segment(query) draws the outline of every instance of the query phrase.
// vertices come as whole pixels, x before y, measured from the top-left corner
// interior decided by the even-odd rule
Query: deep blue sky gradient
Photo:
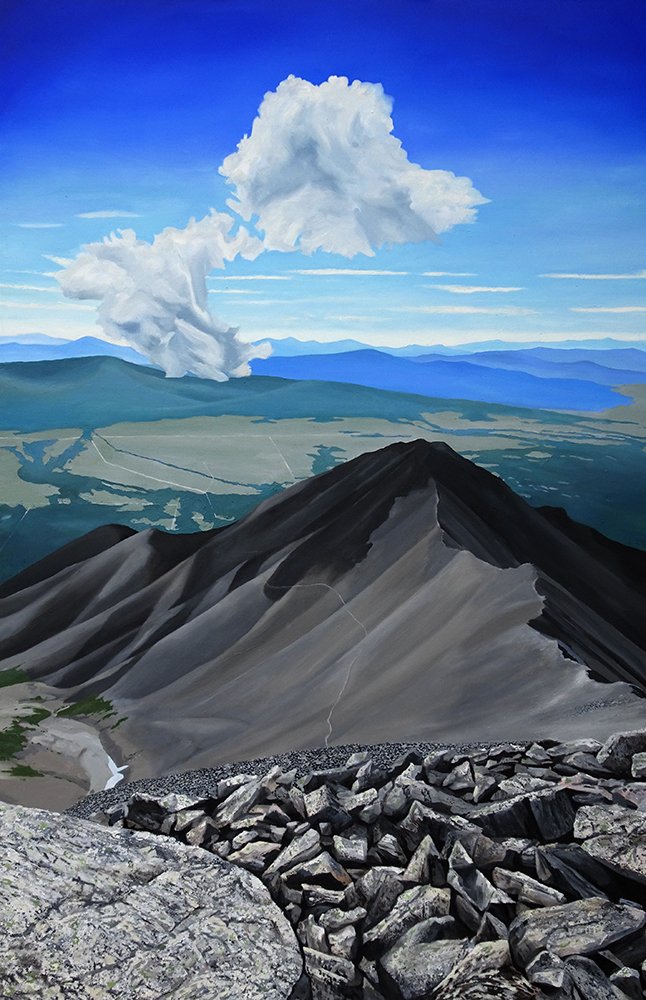
[[[465,270],[477,272],[476,284],[521,284],[528,292],[504,299],[536,310],[530,319],[432,318],[433,324],[475,338],[516,329],[642,335],[646,314],[572,314],[571,304],[630,306],[645,304],[645,281],[568,283],[537,278],[544,271],[632,272],[646,267],[643,226],[646,215],[646,20],[643,0],[525,0],[423,0],[274,3],[241,0],[0,0],[1,127],[0,174],[2,270],[46,269],[42,253],[72,255],[84,242],[101,237],[116,225],[132,224],[145,239],[166,225],[183,225],[189,216],[224,207],[226,188],[216,169],[250,126],[263,94],[292,72],[318,84],[333,73],[381,83],[394,100],[395,132],[414,161],[468,175],[492,203],[481,209],[478,223],[448,232],[439,247],[409,247],[381,252],[374,266],[421,270]],[[324,293],[319,280],[299,282],[298,292],[314,304],[298,305],[294,281],[279,292],[287,301],[260,299],[257,308],[229,299],[218,310],[229,322],[248,321],[260,331],[268,307],[272,310],[271,332],[294,333],[297,314],[311,330],[334,323],[314,301]],[[341,259],[270,254],[249,271],[348,265]],[[339,303],[335,313],[357,313],[364,292],[344,279],[324,287]],[[385,306],[401,300],[383,288],[375,298],[385,309],[366,323],[384,339],[394,323]],[[133,221],[77,220],[76,213],[116,207],[142,215]],[[366,321],[338,321],[334,333],[365,338]],[[412,340],[427,329],[429,317],[407,316]],[[20,229],[24,222],[63,223],[57,230]],[[32,329],[42,328],[46,316],[34,311]],[[466,296],[443,296],[443,301],[466,305]],[[83,332],[93,332],[87,312]]]

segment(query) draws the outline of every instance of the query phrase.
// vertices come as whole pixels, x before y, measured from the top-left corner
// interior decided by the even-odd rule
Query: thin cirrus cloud
[[[58,293],[59,289],[55,286],[47,287],[26,284],[4,283],[0,283],[0,288],[5,289],[9,289],[17,291],[32,291],[50,293]]]
[[[214,280],[230,282],[231,281],[256,281],[260,280],[277,281],[284,281],[291,280],[289,276],[283,275],[275,275],[258,274],[254,275],[210,275],[208,280]]]
[[[631,273],[548,273],[539,275],[538,277],[556,279],[583,280],[625,280],[646,279],[646,269]]]
[[[64,310],[68,311],[75,310],[79,310],[94,311],[94,307],[89,305],[62,302],[50,303],[21,302],[4,300],[0,302],[0,307],[9,309],[32,310]]]
[[[403,271],[371,269],[333,268],[319,268],[315,269],[295,269],[291,273],[300,275],[311,276],[407,276],[409,272]]]
[[[462,305],[427,305],[423,306],[414,306],[392,307],[390,311],[399,312],[406,312],[426,314],[449,315],[465,315],[470,314],[513,316],[530,315],[535,314],[535,310],[521,307],[503,306],[481,307]]]
[[[462,272],[440,271],[428,271],[422,273],[422,277],[472,277],[476,276],[476,272]]]
[[[477,286],[442,284],[434,284],[430,287],[455,294],[497,293],[510,293],[524,290],[523,286]]]
[[[63,224],[61,223],[39,222],[26,222],[24,223],[15,223],[16,226],[22,229],[49,229],[62,228]]]
[[[141,218],[140,214],[131,211],[112,209],[102,210],[78,213],[76,215],[77,218],[89,220],[96,219],[129,218]]]
[[[624,306],[604,307],[598,306],[596,307],[570,307],[570,311],[581,313],[619,313],[623,314],[628,313],[646,313],[646,306]]]
[[[243,295],[254,295],[258,293],[254,290],[248,289],[220,289],[208,288],[208,294],[217,295],[234,295],[238,296]]]

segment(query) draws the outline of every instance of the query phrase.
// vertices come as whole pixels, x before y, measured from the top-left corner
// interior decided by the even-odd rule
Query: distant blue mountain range
[[[252,362],[252,373],[299,380],[315,380],[357,384],[369,387],[436,397],[470,400],[546,409],[560,409],[580,411],[599,411],[627,403],[629,398],[611,390],[610,385],[646,380],[631,371],[629,380],[624,378],[625,372],[618,372],[614,381],[606,382],[606,369],[600,366],[604,380],[597,382],[589,378],[565,377],[560,373],[564,364],[555,363],[552,370],[559,373],[557,377],[548,377],[520,370],[477,364],[460,357],[421,360],[391,356],[376,350],[366,349],[342,354],[287,357],[274,356]]]
[[[117,345],[94,337],[85,337],[75,340],[65,340],[34,335],[29,337],[12,340],[0,339],[0,363],[54,360],[60,360],[79,357],[100,356],[116,357],[136,364],[151,365],[147,359],[131,348]]]
[[[437,344],[429,345],[411,344],[401,347],[380,346],[376,348],[369,344],[351,339],[326,342],[285,337],[281,338],[266,338],[255,343],[270,343],[274,356],[291,356],[333,354],[369,349],[376,349],[383,353],[398,356],[416,356],[425,355],[452,356],[503,351],[516,353],[533,351],[551,354],[555,351],[578,352],[565,360],[579,360],[579,354],[590,359],[601,351],[623,353],[630,349],[636,354],[646,353],[646,340],[622,341],[611,338],[580,340],[562,340],[545,346],[542,340],[524,343],[495,340],[449,345]]]
[[[607,386],[646,382],[646,352],[637,350],[597,351],[536,349],[516,351],[492,351],[447,357],[435,353],[418,356],[413,359],[416,363],[429,364],[440,360],[450,362],[465,362],[487,368],[522,372],[542,378],[574,379],[588,381]]]

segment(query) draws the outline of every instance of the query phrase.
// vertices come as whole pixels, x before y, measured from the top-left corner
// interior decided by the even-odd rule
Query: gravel
[[[425,755],[437,750],[453,749],[457,752],[498,745],[501,741],[494,743],[447,744],[443,743],[413,742],[384,743],[373,745],[349,744],[337,746],[301,750],[243,761],[237,761],[212,768],[205,768],[123,783],[109,790],[91,794],[65,810],[66,814],[87,819],[97,812],[113,808],[137,792],[160,797],[172,792],[198,798],[208,796],[219,780],[237,774],[263,774],[277,764],[284,771],[296,769],[298,777],[313,770],[344,765],[349,756],[358,752],[368,751],[377,766],[389,767],[401,756],[410,752],[419,752]]]

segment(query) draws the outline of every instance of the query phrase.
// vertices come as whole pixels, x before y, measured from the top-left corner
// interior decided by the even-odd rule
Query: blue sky
[[[642,2],[579,0],[417,0],[271,4],[252,0],[56,0],[5,0],[0,9],[3,102],[0,157],[0,336],[38,331],[68,337],[99,333],[93,304],[70,302],[58,293],[49,256],[69,257],[115,228],[131,226],[143,239],[224,206],[229,191],[216,169],[250,127],[263,95],[291,73],[319,84],[333,74],[379,83],[394,100],[394,130],[413,162],[466,175],[489,200],[473,224],[456,226],[438,242],[379,249],[375,257],[266,252],[254,262],[236,261],[209,282],[211,309],[250,339],[285,335],[328,340],[350,336],[373,344],[452,343],[501,337],[514,340],[604,336],[646,339],[646,125],[646,29]],[[375,275],[300,273],[325,269],[404,272]],[[541,277],[554,273],[623,276],[603,279]]]

